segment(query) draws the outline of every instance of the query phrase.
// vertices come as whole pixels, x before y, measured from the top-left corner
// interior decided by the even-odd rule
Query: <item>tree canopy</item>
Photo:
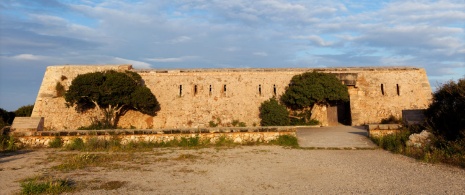
[[[22,106],[15,111],[15,116],[20,117],[30,117],[32,113],[34,106],[35,105],[24,105],[26,106]]]
[[[135,110],[148,115],[154,116],[159,109],[160,111],[160,106],[156,98],[148,88],[143,84],[143,80],[137,73],[128,71],[125,72],[109,71],[103,72],[96,72],[78,75],[72,82],[68,90],[65,94],[65,99],[67,103],[67,106],[75,106],[76,112],[84,112],[90,109],[96,108],[102,112],[104,116],[104,125],[110,127],[116,127],[119,117],[129,110]]]
[[[448,140],[452,140],[465,139],[465,78],[463,78],[458,80],[458,82],[451,81],[441,86],[437,91],[433,93],[433,100],[429,108],[426,110],[425,114],[428,123],[433,129],[436,134],[444,137]]]
[[[291,80],[290,85],[286,88],[285,92],[281,97],[281,101],[288,107],[295,110],[298,110],[306,108],[311,108],[315,103],[320,104],[326,104],[330,103],[334,101],[349,101],[349,96],[347,87],[338,79],[333,75],[325,73],[312,72],[308,72],[299,75],[295,75]]]

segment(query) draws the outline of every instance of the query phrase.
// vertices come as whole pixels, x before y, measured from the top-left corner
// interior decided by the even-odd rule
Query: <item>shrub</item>
[[[290,124],[289,121],[289,112],[286,108],[285,106],[279,104],[279,102],[274,98],[272,98],[262,103],[259,109],[260,112],[259,116],[261,120],[260,124],[262,125],[260,126],[285,126]]]
[[[387,135],[380,137],[373,137],[371,138],[377,145],[386,150],[396,153],[403,153],[406,146],[406,142],[408,141],[410,133],[409,131],[401,131],[403,132],[392,134]]]
[[[71,150],[83,150],[85,149],[85,145],[82,139],[80,138],[74,138],[70,143],[66,145],[66,149]]]
[[[12,136],[4,135],[0,135],[0,151],[2,151],[6,150],[7,151],[11,151],[18,150],[19,148],[17,139],[16,139]]]
[[[4,127],[5,126],[11,125],[14,119],[15,115],[15,113],[13,112],[9,112],[1,108],[0,109],[0,129]]]
[[[395,117],[396,116],[390,115],[389,117],[381,120],[381,124],[401,124],[402,122],[402,120]]]
[[[217,127],[218,125],[218,123],[216,123],[213,121],[209,121],[209,127]]]
[[[432,103],[425,113],[427,120],[428,125],[432,127],[433,132],[437,135],[445,137],[448,141],[453,141],[461,139],[465,139],[465,117],[464,113],[465,109],[465,78],[463,78],[458,80],[458,82],[450,81],[439,88],[433,95],[433,99]]]
[[[54,148],[58,148],[62,147],[63,143],[62,139],[59,137],[55,137],[54,139],[49,142],[49,147]]]

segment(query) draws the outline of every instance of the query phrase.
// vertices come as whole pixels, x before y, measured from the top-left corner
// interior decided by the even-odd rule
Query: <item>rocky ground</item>
[[[20,179],[41,176],[69,179],[77,189],[69,193],[84,194],[249,194],[442,194],[465,194],[465,170],[443,165],[426,164],[404,156],[394,154],[381,150],[320,150],[288,149],[277,146],[244,146],[230,148],[176,149],[156,149],[144,152],[129,152],[113,153],[103,152],[93,153],[60,151],[56,149],[44,149],[11,153],[0,153],[0,194],[12,194],[20,192]],[[88,159],[96,158],[91,163],[81,167],[70,166],[78,159]]]

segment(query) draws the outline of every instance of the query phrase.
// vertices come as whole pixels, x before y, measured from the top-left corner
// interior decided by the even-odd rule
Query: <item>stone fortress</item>
[[[320,121],[322,126],[330,126],[342,123],[349,125],[359,125],[377,123],[391,115],[400,118],[403,110],[425,109],[429,106],[432,95],[431,88],[424,69],[412,67],[367,67],[333,68],[242,69],[197,69],[163,70],[155,69],[141,70],[133,69],[131,65],[68,65],[64,66],[51,66],[47,68],[33,110],[32,117],[44,117],[44,126],[46,130],[58,130],[75,129],[81,126],[88,126],[91,122],[91,118],[97,113],[90,111],[83,114],[77,113],[74,108],[66,108],[64,99],[56,88],[58,82],[67,90],[76,75],[92,72],[109,70],[126,71],[134,71],[141,75],[146,85],[157,98],[161,106],[161,110],[153,117],[134,111],[130,111],[120,118],[118,125],[124,128],[153,129],[170,128],[199,128],[208,127],[210,121],[225,126],[229,126],[234,119],[243,122],[248,126],[260,126],[259,109],[261,103],[274,96],[278,97],[283,94],[291,79],[295,75],[311,71],[315,71],[333,74],[349,87],[350,102],[329,106],[315,106],[312,112],[312,117]]]

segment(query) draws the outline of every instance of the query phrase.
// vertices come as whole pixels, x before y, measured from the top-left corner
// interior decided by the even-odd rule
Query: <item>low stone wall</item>
[[[402,129],[402,125],[396,124],[369,124],[371,125],[367,125],[368,133],[369,137],[384,137],[382,136],[393,134],[400,133],[401,129]]]
[[[92,138],[105,139],[103,140],[117,139],[121,140],[121,144],[126,144],[130,142],[138,142],[142,141],[159,143],[163,142],[167,142],[184,138],[199,137],[202,141],[207,139],[211,143],[215,143],[222,137],[232,140],[236,143],[261,142],[267,143],[278,138],[280,135],[289,135],[296,136],[296,131],[295,127],[268,127],[266,128],[261,127],[257,128],[222,128],[200,129],[176,129],[152,130],[86,130],[64,131],[52,131],[12,133],[10,135],[15,137],[23,144],[30,147],[49,147],[49,142],[59,136],[63,141],[64,146],[72,140],[76,138],[81,138],[85,142]]]

